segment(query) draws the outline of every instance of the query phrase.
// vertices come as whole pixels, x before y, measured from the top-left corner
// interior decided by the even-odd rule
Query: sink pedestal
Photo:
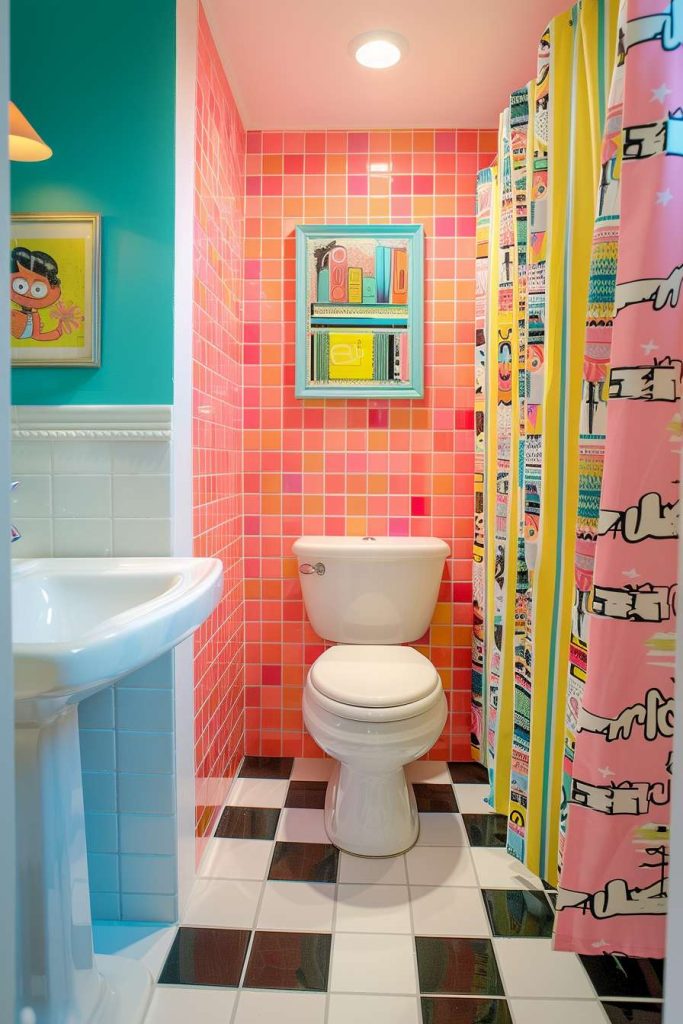
[[[39,1024],[137,1024],[143,1020],[152,990],[152,977],[142,963],[120,957],[95,957],[93,949],[77,712],[77,704],[70,704],[39,724],[18,722],[15,732],[17,789],[18,865],[18,1008],[31,1007]]]

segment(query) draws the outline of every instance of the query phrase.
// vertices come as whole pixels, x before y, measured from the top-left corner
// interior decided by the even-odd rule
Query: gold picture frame
[[[98,367],[100,363],[100,321],[101,219],[99,214],[84,212],[67,213],[20,213],[12,215],[10,239],[10,299],[11,311],[10,346],[12,366],[69,367]]]

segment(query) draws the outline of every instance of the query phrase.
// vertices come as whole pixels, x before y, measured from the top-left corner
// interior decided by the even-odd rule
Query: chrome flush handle
[[[302,563],[299,568],[299,572],[302,574],[316,574],[320,576],[324,575],[326,571],[325,565],[321,562],[318,562],[314,565],[307,563]]]

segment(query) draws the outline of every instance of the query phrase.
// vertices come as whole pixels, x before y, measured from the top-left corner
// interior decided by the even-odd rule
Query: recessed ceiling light
[[[395,33],[378,31],[364,34],[356,37],[352,40],[349,48],[358,63],[366,67],[376,69],[382,69],[390,67],[398,63],[407,49],[407,42],[403,37]]]

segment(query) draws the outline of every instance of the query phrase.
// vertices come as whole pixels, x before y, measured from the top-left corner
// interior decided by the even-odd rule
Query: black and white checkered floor
[[[504,820],[485,806],[482,768],[468,763],[418,762],[407,770],[416,792],[421,828],[418,844],[404,856],[384,860],[359,858],[340,852],[328,842],[323,825],[323,806],[330,761],[246,758],[201,867],[201,873],[159,979],[146,1024],[266,1024],[586,1024],[661,1024],[662,961],[606,956],[582,957],[550,950],[554,893],[504,851]]]

